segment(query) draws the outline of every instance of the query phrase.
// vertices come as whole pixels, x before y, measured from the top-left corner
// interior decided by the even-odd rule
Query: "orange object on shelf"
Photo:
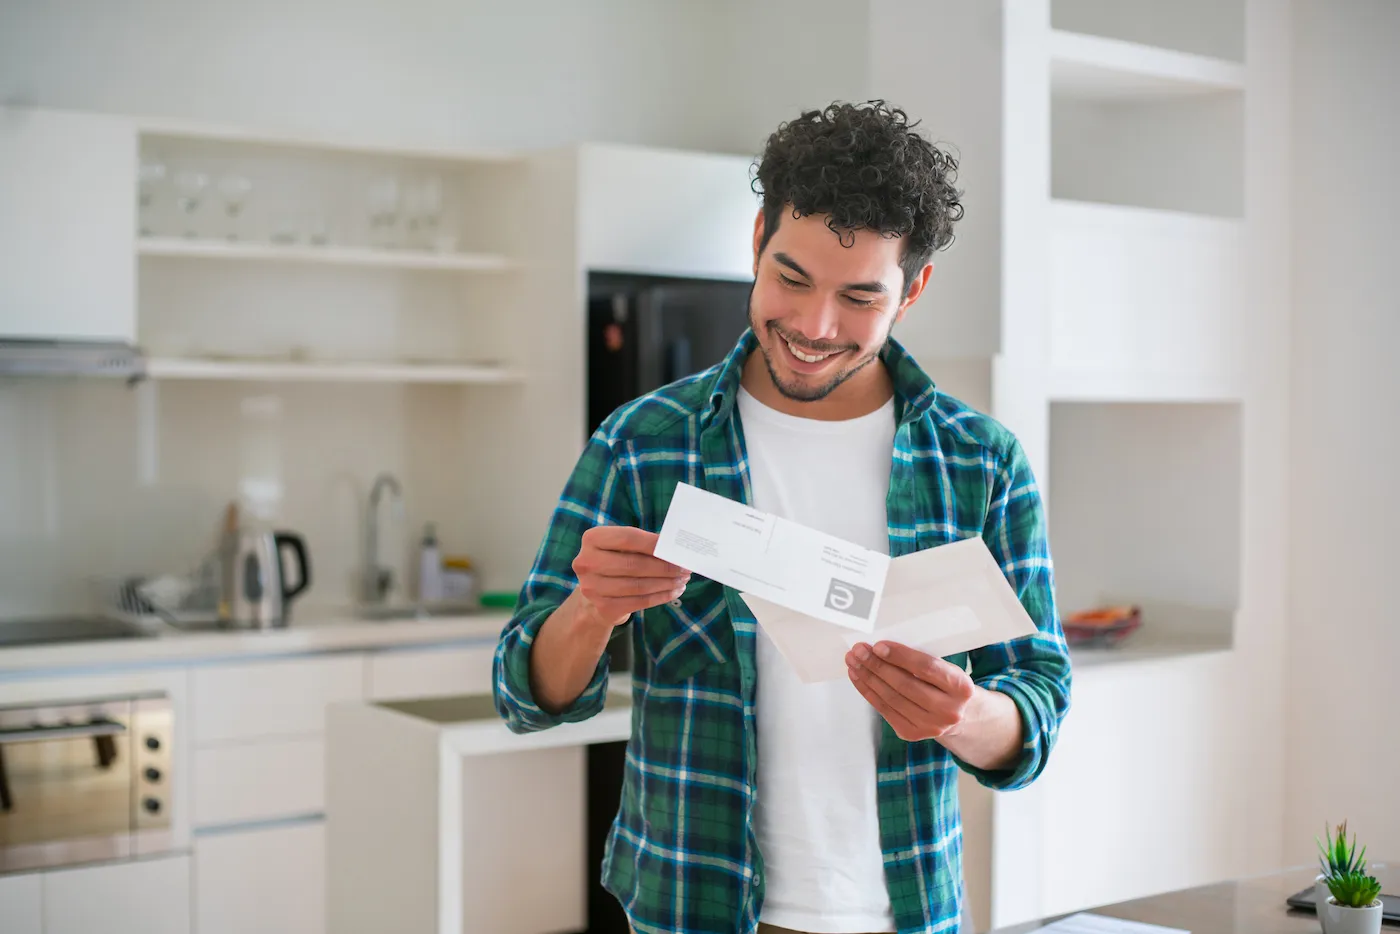
[[[1120,642],[1142,625],[1140,607],[1133,605],[1113,605],[1082,610],[1062,617],[1062,626],[1066,639],[1071,645],[1084,645],[1110,647]]]

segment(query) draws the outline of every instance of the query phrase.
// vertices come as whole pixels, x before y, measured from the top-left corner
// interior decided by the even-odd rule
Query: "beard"
[[[892,319],[884,337],[871,351],[855,359],[852,363],[830,374],[823,374],[820,382],[808,383],[800,377],[793,379],[781,374],[768,347],[768,341],[787,343],[790,338],[783,334],[775,322],[769,321],[761,328],[755,322],[751,287],[748,311],[749,324],[759,338],[758,345],[773,385],[784,398],[800,402],[814,402],[825,398],[846,381],[878,358],[880,351],[888,339],[895,323]],[[859,351],[859,344],[813,348],[814,352]],[[806,345],[804,340],[792,340],[799,347]]]

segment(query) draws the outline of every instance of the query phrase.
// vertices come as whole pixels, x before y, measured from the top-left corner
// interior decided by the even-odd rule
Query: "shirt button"
[[[670,601],[670,605],[675,608],[679,608],[683,605],[681,599],[678,598]]]

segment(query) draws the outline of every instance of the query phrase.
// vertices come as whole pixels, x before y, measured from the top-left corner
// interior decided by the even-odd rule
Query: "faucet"
[[[397,502],[398,512],[402,511],[403,505],[402,486],[392,474],[385,472],[378,475],[375,479],[369,495],[364,540],[365,551],[361,599],[366,604],[378,605],[384,603],[393,585],[393,569],[380,564],[379,553],[379,508],[384,488],[391,490]]]

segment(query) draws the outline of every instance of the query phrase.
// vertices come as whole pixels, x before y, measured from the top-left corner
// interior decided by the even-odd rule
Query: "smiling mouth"
[[[841,351],[832,351],[820,353],[811,353],[805,352],[789,341],[785,341],[786,345],[793,356],[802,361],[808,363],[818,363],[840,352]]]

